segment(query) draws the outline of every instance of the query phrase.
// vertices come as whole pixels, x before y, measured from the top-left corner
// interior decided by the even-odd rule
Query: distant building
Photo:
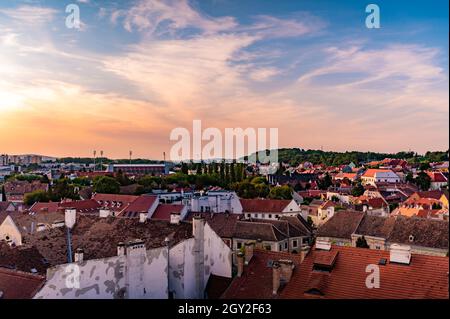
[[[364,213],[345,211],[339,211],[318,229],[317,235],[317,239],[326,241],[341,246],[356,246],[357,239],[364,236],[365,240],[371,249],[382,250],[387,250],[393,244],[409,245],[413,253],[420,254],[442,256],[446,256],[448,252],[448,240],[449,234],[448,225],[448,221],[434,220],[416,217],[410,217],[396,216],[386,217],[372,216]]]
[[[146,175],[152,175],[156,176],[165,175],[169,173],[167,164],[109,164],[107,168],[107,172],[112,173],[116,173],[120,171],[127,174]]]
[[[368,184],[372,185],[376,185],[376,183],[399,183],[400,181],[400,177],[390,169],[367,169],[361,177],[362,182],[364,185]]]
[[[191,200],[190,211],[195,212],[227,213],[238,214],[242,213],[242,206],[238,196],[235,192],[229,191],[209,191],[200,195],[194,195]]]

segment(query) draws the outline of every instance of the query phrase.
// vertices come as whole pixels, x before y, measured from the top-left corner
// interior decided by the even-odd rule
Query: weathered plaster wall
[[[126,256],[117,256],[108,258],[89,260],[76,263],[59,265],[48,269],[47,276],[47,281],[44,287],[36,294],[35,298],[58,298],[71,299],[75,298],[92,299],[135,298],[167,298],[167,290],[168,286],[167,277],[167,249],[164,247],[145,251],[141,256],[136,255]],[[79,282],[79,286],[76,286],[76,282]]]
[[[208,223],[206,223],[204,232],[205,236],[204,248],[205,274],[205,285],[208,281],[209,277],[211,273],[220,276],[231,278],[232,274],[232,251],[226,244],[211,228]]]
[[[8,237],[16,246],[22,245],[22,237],[20,232],[18,228],[10,216],[7,216],[3,222],[0,226],[0,240],[7,240]]]

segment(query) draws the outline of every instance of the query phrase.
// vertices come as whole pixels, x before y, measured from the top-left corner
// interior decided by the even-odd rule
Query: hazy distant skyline
[[[277,127],[279,131],[279,147],[294,147],[340,151],[353,150],[383,152],[445,150],[449,148],[448,69],[448,1],[294,1],[220,0],[198,1],[177,0],[95,1],[24,0],[20,1],[0,1],[0,153],[18,154],[33,153],[59,157],[66,156],[90,157],[94,148],[112,158],[127,158],[130,149],[135,157],[160,159],[164,151],[168,154],[173,143],[169,139],[170,131],[176,127],[191,128],[193,119],[201,119],[204,127],[216,127],[222,130],[227,127]],[[81,11],[82,29],[78,30],[65,28],[65,5],[77,2]],[[369,2],[378,4],[381,11],[381,29],[367,29],[365,7]]]

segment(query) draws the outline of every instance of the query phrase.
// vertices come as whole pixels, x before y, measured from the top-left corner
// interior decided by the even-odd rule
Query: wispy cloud
[[[42,24],[50,22],[58,12],[56,9],[43,7],[33,6],[28,5],[24,5],[17,8],[5,9],[0,9],[0,14],[3,14],[17,22],[28,25],[40,26]]]

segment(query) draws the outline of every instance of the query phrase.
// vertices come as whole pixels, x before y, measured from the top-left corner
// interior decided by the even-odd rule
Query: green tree
[[[120,186],[119,182],[115,179],[111,177],[107,176],[101,176],[101,177],[94,179],[93,187],[93,191],[97,193],[116,194],[120,193]]]
[[[183,162],[182,161],[181,167],[181,171],[182,173],[187,175],[188,173],[188,169],[189,171],[187,163]]]
[[[364,236],[360,237],[359,237],[356,242],[356,247],[363,248],[369,248],[369,245],[368,245],[366,240]]]
[[[318,184],[319,189],[323,190],[327,190],[333,183],[332,184],[332,179],[328,172],[327,172],[323,178],[318,180],[317,184]]]
[[[413,183],[414,183],[414,178],[412,173],[410,172],[408,172],[405,178],[406,182]]]
[[[78,199],[79,197],[75,192],[74,185],[69,183],[69,181],[67,178],[63,178],[56,181],[49,193],[50,199],[54,201],[59,201],[62,199],[67,198],[74,199]]]
[[[416,178],[415,179],[415,183],[420,189],[424,191],[429,190],[429,189],[431,185],[431,178],[424,172],[420,172]]]
[[[253,184],[248,181],[244,181],[240,183],[239,183],[236,191],[237,191],[238,196],[242,198],[253,198],[257,197],[258,193],[256,189],[254,184]]]
[[[351,192],[353,196],[358,197],[364,194],[365,190],[362,184],[360,183],[359,183],[353,187]]]
[[[282,185],[284,186],[276,186],[270,189],[270,191],[268,197],[272,199],[292,199],[292,192],[291,188],[287,185]]]
[[[32,205],[37,202],[49,202],[50,198],[49,199],[49,195],[46,191],[42,190],[38,190],[33,192],[25,194],[24,199],[24,203],[27,205]]]

